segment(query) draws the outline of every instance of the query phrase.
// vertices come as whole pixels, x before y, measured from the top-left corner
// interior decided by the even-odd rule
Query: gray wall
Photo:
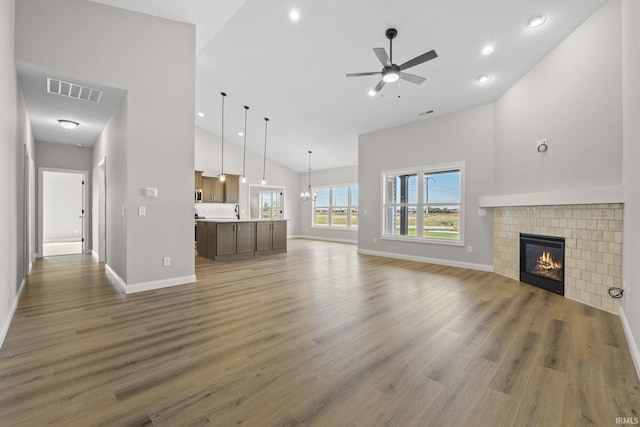
[[[21,0],[16,6],[16,59],[30,64],[53,69],[72,76],[127,90],[126,164],[116,166],[125,170],[124,200],[116,207],[110,204],[110,209],[123,210],[126,235],[126,266],[114,266],[116,273],[130,285],[147,285],[151,283],[176,284],[192,281],[194,272],[192,201],[194,154],[195,74],[195,26],[109,7],[82,0]],[[159,189],[159,198],[144,197],[145,186]],[[146,206],[147,216],[137,216],[138,206]],[[171,267],[162,267],[162,258],[171,256]],[[112,198],[108,203],[119,203]],[[114,164],[124,160],[113,159]]]
[[[271,160],[266,161],[266,175],[267,187],[284,187],[285,197],[285,217],[288,221],[288,234],[297,234],[299,229],[298,220],[298,197],[299,193],[297,173]],[[220,172],[221,141],[219,136],[196,126],[195,139],[195,170],[203,171],[205,176],[217,176]],[[249,209],[250,201],[249,186],[260,186],[263,170],[263,154],[247,151],[245,171],[247,182],[240,185],[240,205],[242,218],[249,218]],[[225,140],[224,155],[225,173],[241,175],[243,167],[243,147]],[[191,185],[191,191],[193,191],[193,171],[191,171],[192,176]]]
[[[478,216],[478,197],[493,188],[494,170],[494,107],[490,104],[452,114],[359,136],[359,151],[358,178],[360,201],[358,248],[360,252],[390,254],[411,259],[439,260],[449,264],[490,269],[492,264],[492,241],[493,219],[491,211],[485,216]],[[393,241],[381,239],[382,198],[382,171],[387,170],[433,165],[465,161],[464,228],[464,246],[452,246],[437,244]],[[466,246],[472,246],[473,253],[467,253]]]
[[[631,350],[635,360],[638,373],[640,374],[640,300],[640,265],[637,261],[640,257],[640,166],[640,113],[640,28],[637,23],[640,18],[640,3],[636,0],[622,0],[622,27],[623,59],[622,63],[623,87],[623,172],[625,192],[623,240],[623,285],[625,289],[625,296],[623,300],[624,318],[635,345]]]
[[[128,94],[112,116],[100,135],[93,149],[92,168],[94,198],[93,196],[93,218],[99,219],[96,214],[100,215],[99,208],[99,200],[95,196],[99,195],[100,176],[99,165],[101,161],[105,159],[106,189],[106,215],[105,240],[106,254],[98,254],[99,258],[118,274],[123,280],[127,281],[127,224],[126,219],[122,214],[122,206],[126,206],[127,166],[127,110]],[[93,235],[99,245],[100,241],[99,231],[94,222]],[[94,246],[94,251],[100,250],[100,246]]]
[[[33,231],[33,224],[28,222],[29,214],[32,210],[32,203],[34,190],[33,183],[29,181],[29,175],[33,170],[33,138],[24,102],[17,78],[14,56],[15,1],[0,1],[0,112],[0,188],[0,200],[4,201],[0,214],[0,344],[4,341],[12,316],[17,304],[19,291],[29,270],[33,255],[33,250],[31,246]]]
[[[313,203],[309,201],[304,202],[299,199],[299,193],[297,195],[299,202],[300,235],[304,237],[327,240],[331,240],[357,243],[358,237],[358,233],[357,229],[351,230],[347,230],[323,228],[315,228],[312,226],[313,212]],[[344,184],[358,184],[358,166],[343,167],[325,170],[312,171],[311,176],[311,183],[312,187],[321,186],[328,186]],[[307,190],[309,181],[309,172],[299,174],[299,180],[300,192]]]
[[[622,106],[620,22],[621,16],[619,1],[610,1],[580,26],[502,96],[496,101],[495,150],[495,190],[497,194],[511,194],[614,185],[622,184]],[[536,140],[547,137],[548,151],[544,154],[537,153]]]

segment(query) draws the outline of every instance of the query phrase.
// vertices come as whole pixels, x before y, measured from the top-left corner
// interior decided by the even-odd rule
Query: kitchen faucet
[[[236,204],[235,207],[235,215],[238,220],[240,219],[240,211],[239,204]]]

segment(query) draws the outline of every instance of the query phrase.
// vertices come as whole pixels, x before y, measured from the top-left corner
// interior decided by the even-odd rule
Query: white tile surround
[[[542,206],[510,206],[494,208],[494,272],[519,281],[519,233],[524,233],[565,237],[565,296],[572,299],[618,315],[622,300],[611,298],[608,294],[609,287],[622,287],[622,229],[623,207],[622,203],[608,203],[604,204],[581,204]]]

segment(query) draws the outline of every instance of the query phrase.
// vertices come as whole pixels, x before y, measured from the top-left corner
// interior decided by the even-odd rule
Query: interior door
[[[84,207],[84,174],[80,172],[68,172],[45,170],[43,174],[43,256],[77,254],[83,253],[85,212]]]

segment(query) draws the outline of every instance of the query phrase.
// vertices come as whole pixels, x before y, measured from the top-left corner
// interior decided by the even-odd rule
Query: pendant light
[[[245,112],[244,134],[244,138],[243,159],[243,168],[242,172],[241,181],[242,183],[246,183],[247,179],[246,178],[245,172],[246,164],[246,154],[247,132],[247,116],[249,108],[248,106],[244,106]]]
[[[265,176],[266,170],[266,159],[267,139],[267,127],[269,119],[270,118],[265,118],[265,136],[264,151],[263,168],[263,172],[261,184],[266,186],[266,174]]]
[[[222,104],[221,135],[221,171],[218,177],[219,181],[223,183],[226,179],[226,176],[224,174],[224,109],[226,93],[221,91],[222,100]]]
[[[315,201],[318,193],[314,192],[312,194],[311,187],[311,157],[312,151],[308,150],[309,158],[308,179],[308,188],[306,192],[302,192],[300,196],[302,201],[306,201],[310,200]]]

